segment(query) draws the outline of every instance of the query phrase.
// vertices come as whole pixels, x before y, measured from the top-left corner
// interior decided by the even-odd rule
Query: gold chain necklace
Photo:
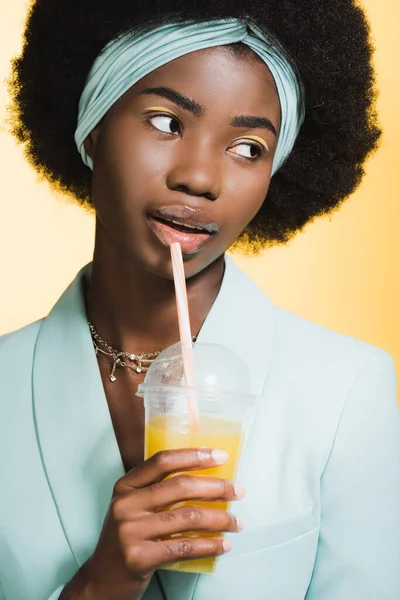
[[[90,318],[87,319],[87,320],[92,339],[93,344],[97,358],[101,354],[109,357],[112,361],[112,367],[108,377],[113,384],[116,380],[115,374],[117,367],[126,367],[139,374],[143,372],[147,372],[151,365],[161,352],[161,350],[156,352],[136,354],[118,350],[114,348],[100,336]],[[194,336],[191,341],[195,342],[198,336]]]

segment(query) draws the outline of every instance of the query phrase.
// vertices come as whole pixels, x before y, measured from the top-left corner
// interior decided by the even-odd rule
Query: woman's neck
[[[178,341],[179,333],[173,281],[145,271],[141,266],[119,254],[115,246],[97,238],[95,248],[91,278],[88,290],[88,308],[89,314],[98,332],[109,344],[117,349],[137,353],[155,352]],[[223,277],[224,261],[222,256],[202,272],[187,281],[187,288],[192,334],[197,335],[219,291]]]

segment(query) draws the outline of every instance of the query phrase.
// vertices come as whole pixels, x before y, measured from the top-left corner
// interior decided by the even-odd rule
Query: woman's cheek
[[[232,206],[232,211],[235,216],[236,214],[236,220],[238,227],[244,228],[254,217],[257,214],[264,202],[268,192],[270,180],[266,181],[265,180],[258,182],[243,187],[235,199],[235,206]]]

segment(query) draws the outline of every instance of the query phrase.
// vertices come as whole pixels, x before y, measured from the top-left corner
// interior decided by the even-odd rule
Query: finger
[[[160,557],[160,565],[170,564],[177,561],[199,559],[203,558],[216,557],[225,554],[231,550],[233,544],[221,537],[205,537],[203,538],[182,538],[180,539],[156,542],[157,546],[157,552]]]
[[[127,566],[136,573],[146,573],[165,565],[179,561],[215,557],[225,554],[230,551],[232,546],[230,542],[220,537],[207,537],[203,538],[182,538],[174,540],[170,540],[153,542],[150,541],[133,546],[127,550],[125,560]]]
[[[200,531],[213,533],[234,532],[238,532],[242,530],[244,526],[243,522],[234,515],[223,510],[194,506],[186,506],[181,508],[164,511],[144,518],[139,521],[131,522],[132,531],[132,535],[139,539],[156,540],[163,537],[193,531]]]
[[[244,497],[245,491],[241,485],[230,481],[218,478],[192,475],[178,475],[174,477],[149,486],[138,491],[135,495],[135,505],[137,509],[152,512],[156,512],[161,509],[169,507],[177,503],[191,500],[228,502],[238,500]]]
[[[115,493],[121,493],[126,492],[132,489],[142,488],[154,483],[161,481],[171,474],[182,471],[199,470],[213,467],[224,464],[229,458],[228,453],[222,450],[207,448],[185,448],[187,449],[168,450],[157,453],[147,460],[133,469],[117,482],[115,486]]]

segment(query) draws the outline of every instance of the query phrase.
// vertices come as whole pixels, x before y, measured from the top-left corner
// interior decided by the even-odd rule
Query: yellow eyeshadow
[[[243,139],[244,141],[247,140],[253,140],[257,142],[263,146],[268,152],[269,150],[269,148],[265,140],[264,139],[257,136],[246,136],[242,138],[237,138],[238,140]]]
[[[148,108],[147,109],[146,107],[145,112],[153,112],[158,111],[170,114],[175,117],[177,118],[176,114],[171,110],[167,108],[160,106],[153,106]]]

